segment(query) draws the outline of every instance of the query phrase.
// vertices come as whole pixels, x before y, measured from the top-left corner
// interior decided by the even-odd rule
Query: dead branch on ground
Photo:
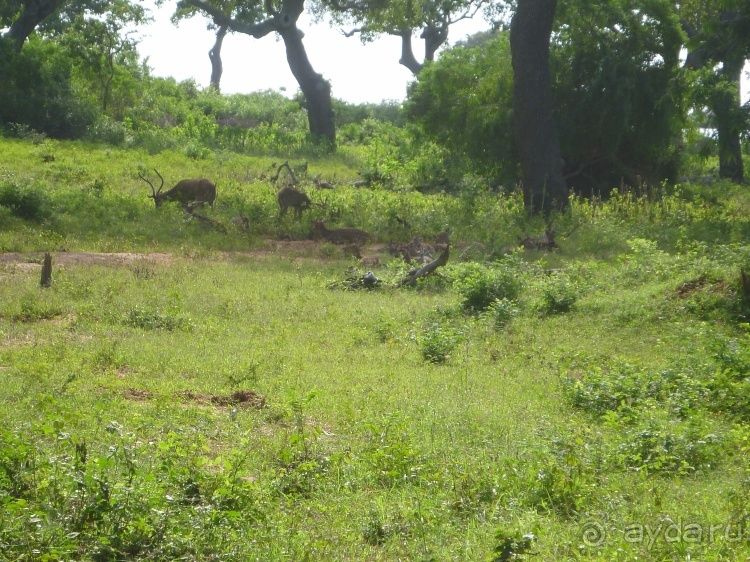
[[[446,265],[449,255],[449,245],[446,245],[446,247],[442,254],[436,259],[420,268],[410,271],[408,275],[399,282],[399,286],[408,285],[414,285],[417,279],[428,275],[435,271],[438,267]]]

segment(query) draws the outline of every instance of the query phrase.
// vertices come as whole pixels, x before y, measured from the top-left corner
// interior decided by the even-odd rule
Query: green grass
[[[68,250],[169,251],[171,259],[84,265],[54,263],[52,287],[39,288],[39,265],[0,265],[0,559],[15,560],[738,560],[748,557],[750,411],[748,305],[740,293],[739,268],[748,266],[750,247],[743,235],[747,218],[736,192],[729,203],[696,204],[683,197],[639,204],[615,200],[594,208],[577,201],[567,221],[575,228],[552,253],[528,252],[479,268],[451,262],[415,288],[395,287],[405,268],[393,263],[375,271],[384,282],[375,290],[339,290],[350,262],[323,248],[283,253],[265,239],[297,228],[292,222],[276,227],[272,186],[237,187],[236,198],[217,206],[214,217],[231,216],[238,205],[256,201],[271,217],[268,230],[225,234],[185,224],[178,209],[156,211],[139,184],[127,187],[135,153],[119,153],[120,163],[107,166],[96,147],[60,144],[54,164],[80,150],[88,178],[111,171],[102,194],[77,195],[68,171],[52,182],[49,164],[27,157],[33,146],[4,139],[3,168],[24,188],[45,189],[52,216],[35,222],[3,211],[0,238],[4,250]],[[491,208],[438,196],[343,189],[338,196],[350,215],[409,204],[415,223],[429,229],[445,217],[472,217],[482,223],[452,222],[459,240],[490,255],[533,223],[522,223],[508,201]],[[500,322],[496,304],[483,312],[465,304],[510,283],[509,272],[516,276]]]

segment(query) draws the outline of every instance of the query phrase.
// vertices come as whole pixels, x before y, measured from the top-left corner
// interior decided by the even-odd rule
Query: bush
[[[451,274],[454,287],[463,298],[461,305],[466,312],[481,312],[487,309],[496,301],[505,299],[509,301],[516,301],[521,289],[521,281],[519,277],[518,264],[514,258],[507,258],[491,266],[474,263],[460,264],[451,269]]]
[[[421,350],[422,355],[425,360],[435,364],[441,364],[447,361],[451,357],[451,353],[458,343],[458,334],[451,328],[436,322],[424,329],[421,335],[416,338]]]
[[[486,316],[491,319],[497,328],[503,328],[519,315],[519,309],[513,302],[506,298],[495,300],[489,307],[486,312]]]
[[[545,281],[542,286],[541,304],[540,305],[541,311],[546,314],[555,314],[569,312],[578,299],[577,288],[575,284],[566,276],[562,274],[555,274]]]
[[[39,190],[23,186],[11,180],[0,183],[0,205],[8,208],[12,215],[22,219],[39,221],[49,217],[48,198],[45,193]]]
[[[51,42],[43,41],[32,35],[20,53],[12,53],[9,45],[0,42],[0,74],[3,78],[3,86],[0,90],[0,123],[12,123],[21,124],[55,138],[81,138],[95,119],[96,108],[85,101],[85,96],[80,96],[71,83],[71,61],[59,47]]]

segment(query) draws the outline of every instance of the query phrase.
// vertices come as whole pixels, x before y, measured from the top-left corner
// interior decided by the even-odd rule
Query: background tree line
[[[207,15],[217,40],[206,48],[212,63],[211,87],[200,91],[194,83],[155,78],[140,59],[132,30],[150,18],[140,2],[85,0],[0,0],[0,120],[7,131],[141,145],[152,152],[178,145],[196,155],[217,148],[245,151],[326,151],[353,144],[370,147],[362,172],[368,180],[391,186],[397,177],[414,187],[460,190],[463,177],[483,178],[489,186],[511,189],[521,182],[529,209],[547,212],[565,206],[569,188],[582,193],[604,193],[621,184],[672,182],[692,172],[701,159],[717,156],[719,177],[744,182],[743,151],[747,154],[750,107],[739,102],[742,67],[750,55],[750,3],[728,0],[676,3],[670,0],[573,1],[558,5],[557,0],[519,0],[514,6],[477,0],[379,2],[371,0],[297,0],[186,0],[179,2],[173,20]],[[326,79],[315,71],[296,23],[304,10],[329,19],[365,41],[383,33],[402,37],[401,63],[415,75],[403,107],[390,103],[355,106],[336,100]],[[271,91],[229,96],[220,94],[222,40],[227,33],[245,33],[257,38],[274,32],[284,40],[288,62],[301,90],[292,100]],[[481,13],[488,21],[488,30],[445,50],[450,24]],[[425,46],[421,62],[415,56],[412,42],[417,35]]]

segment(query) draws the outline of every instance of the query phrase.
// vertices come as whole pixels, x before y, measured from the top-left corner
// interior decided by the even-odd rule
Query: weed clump
[[[519,296],[522,286],[520,275],[520,261],[515,257],[508,257],[490,266],[477,263],[462,263],[450,268],[450,275],[453,281],[453,285],[462,298],[461,306],[466,312],[479,313],[489,308],[495,301],[505,299],[509,301],[515,301]]]
[[[484,314],[488,318],[492,321],[496,328],[501,329],[507,326],[512,320],[518,316],[520,311],[514,302],[506,298],[502,298],[494,301],[487,309]]]
[[[188,318],[183,317],[171,312],[163,313],[158,310],[151,310],[137,306],[128,311],[123,321],[124,324],[130,326],[146,330],[152,330],[161,329],[167,331],[176,331],[181,330],[188,331],[192,330],[193,325]]]
[[[559,273],[555,273],[543,282],[541,290],[541,294],[540,311],[544,314],[551,315],[569,312],[578,299],[578,291],[576,285],[565,274]]]
[[[449,360],[453,351],[457,345],[459,340],[459,334],[449,326],[436,322],[423,329],[421,334],[416,337],[423,359],[434,364],[442,364]]]

